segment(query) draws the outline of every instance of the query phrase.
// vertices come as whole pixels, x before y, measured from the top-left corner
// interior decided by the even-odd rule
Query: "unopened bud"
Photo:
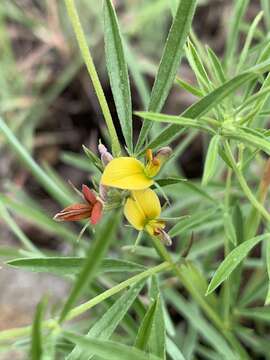
[[[98,149],[99,151],[101,156],[101,160],[104,166],[106,166],[112,159],[113,161],[113,157],[110,152],[108,152],[107,148],[102,144],[101,143],[98,145]]]
[[[101,155],[106,152],[108,151],[106,147],[101,143],[98,145],[98,149],[100,153],[100,155]]]

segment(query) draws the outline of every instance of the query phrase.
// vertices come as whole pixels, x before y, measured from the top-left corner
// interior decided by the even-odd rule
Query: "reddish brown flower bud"
[[[94,225],[98,223],[102,216],[103,204],[90,189],[90,188],[85,185],[82,185],[82,193],[86,202],[85,204],[79,204],[81,203],[71,205],[67,207],[55,215],[54,219],[58,221],[77,221],[85,219],[90,218],[90,222]]]

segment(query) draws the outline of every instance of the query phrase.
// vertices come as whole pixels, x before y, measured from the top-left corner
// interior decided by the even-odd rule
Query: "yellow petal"
[[[127,219],[132,226],[138,230],[146,229],[148,232],[147,228],[148,224],[151,228],[151,230],[154,234],[155,225],[160,223],[155,219],[159,218],[161,212],[161,208],[158,196],[156,194],[152,189],[146,189],[142,190],[132,191],[131,196],[127,200],[124,207],[124,214]]]
[[[143,229],[145,225],[145,219],[146,221],[144,214],[138,206],[136,202],[133,198],[129,197],[126,202],[124,208],[124,214],[129,223],[136,229],[139,230],[143,230]]]
[[[101,178],[101,184],[112,187],[123,189],[134,190],[138,190],[145,189],[149,187],[153,184],[153,180],[146,176],[144,171],[145,169],[143,164],[135,158],[129,157],[120,157],[112,160],[106,167]]]
[[[158,197],[154,191],[150,189],[144,189],[146,190],[136,191],[132,191],[132,196],[143,213],[146,219],[153,220],[151,219],[156,219],[160,217],[161,209],[161,207],[160,202]]]

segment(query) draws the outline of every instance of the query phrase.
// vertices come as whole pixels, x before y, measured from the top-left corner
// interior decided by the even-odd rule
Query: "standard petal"
[[[138,190],[145,189],[149,187],[153,184],[153,180],[146,176],[144,170],[144,166],[141,162],[134,158],[130,157],[118,157],[120,158],[113,159],[106,167],[101,178],[101,183],[104,185],[117,188],[123,189],[134,190]]]
[[[136,202],[133,198],[129,197],[126,202],[124,208],[124,214],[129,223],[136,229],[139,230],[143,230],[145,223],[145,218],[143,213],[139,207],[138,206]]]
[[[144,190],[136,191],[132,191],[132,196],[143,213],[146,219],[150,220],[159,218],[161,213],[161,207],[160,202],[158,197],[154,191],[150,189],[146,189]]]

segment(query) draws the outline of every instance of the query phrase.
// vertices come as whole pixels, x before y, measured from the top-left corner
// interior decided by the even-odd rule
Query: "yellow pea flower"
[[[124,214],[129,223],[136,229],[140,231],[144,230],[152,236],[156,236],[163,240],[167,245],[171,245],[171,240],[167,233],[164,230],[165,226],[165,222],[160,218],[161,212],[161,207],[160,202],[158,197],[154,191],[149,189],[142,190],[132,191],[130,196],[126,201],[124,208]]]
[[[144,164],[135,158],[133,157],[122,157],[116,158],[110,161],[105,168],[101,178],[101,184],[107,186],[113,187],[121,189],[134,190],[142,190],[150,187],[154,183],[153,179],[157,174],[165,161],[171,154],[171,149],[167,147],[162,149],[154,156],[153,155],[151,149],[147,150],[146,155],[146,164]]]

